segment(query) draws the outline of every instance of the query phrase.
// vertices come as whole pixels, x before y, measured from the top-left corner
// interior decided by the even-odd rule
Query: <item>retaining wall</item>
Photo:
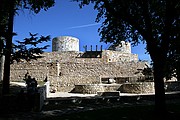
[[[121,77],[131,77],[138,78],[144,76],[140,73],[138,73],[138,69],[143,69],[145,66],[146,62],[125,61],[113,62],[108,62],[106,58],[82,58],[78,57],[80,53],[81,52],[53,52],[51,53],[45,53],[41,55],[45,57],[43,57],[37,60],[33,60],[28,62],[24,61],[23,61],[19,63],[15,63],[11,65],[11,75],[10,77],[11,81],[22,81],[24,77],[27,72],[34,78],[39,81],[43,81],[47,77],[50,82],[50,89],[53,90],[57,91],[68,92],[74,89],[75,85],[84,84],[97,84],[101,83],[101,78],[110,78],[114,77],[118,78]]]
[[[120,91],[124,93],[135,93],[139,94],[144,93],[154,93],[155,91],[154,86],[154,82],[137,82],[133,83],[126,83],[122,84],[121,88],[120,86]]]

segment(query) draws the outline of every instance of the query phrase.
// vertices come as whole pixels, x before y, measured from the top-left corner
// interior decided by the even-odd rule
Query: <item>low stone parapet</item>
[[[154,82],[136,82],[132,83],[128,83],[122,84],[121,88],[120,86],[120,91],[124,93],[134,93],[138,94],[145,93],[154,93],[155,91],[154,86]]]
[[[82,85],[75,85],[75,87],[73,91],[71,91],[77,93],[90,94],[96,94],[98,92],[104,92],[104,89],[102,85],[98,84],[84,84]]]
[[[104,92],[110,92],[115,91],[119,91],[119,89],[122,84],[100,84],[103,86],[104,90]]]
[[[97,92],[108,92],[117,91],[121,85],[122,84],[83,84],[79,85],[75,85],[75,87],[72,92],[76,93],[91,94],[97,94]]]
[[[165,91],[168,92],[176,91],[180,91],[180,81],[171,81],[169,82],[165,82]]]
[[[41,111],[44,104],[44,97],[42,93],[40,92],[39,92],[35,94],[34,97],[34,102],[33,111],[39,112],[40,111]]]

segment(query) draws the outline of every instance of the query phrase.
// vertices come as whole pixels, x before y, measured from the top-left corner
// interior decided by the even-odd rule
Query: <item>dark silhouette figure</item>
[[[44,82],[47,82],[48,80],[47,75],[46,78],[45,77]]]
[[[37,86],[38,84],[36,80],[34,79],[36,78],[31,78],[31,77],[29,74],[28,77],[24,80],[26,81],[27,93],[29,107],[32,109],[35,107],[35,96],[38,91],[37,90]]]
[[[23,79],[27,79],[29,75],[29,74],[28,70],[26,74],[25,73],[25,78]]]

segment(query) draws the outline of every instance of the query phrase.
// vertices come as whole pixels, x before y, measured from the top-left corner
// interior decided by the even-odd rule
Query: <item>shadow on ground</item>
[[[50,120],[101,120],[99,119],[108,120],[116,120],[114,119],[123,120],[152,120],[156,118],[154,114],[154,96],[147,96],[144,98],[140,96],[132,97],[126,96],[126,98],[120,97],[100,97],[96,99],[92,97],[70,97],[62,99],[57,98],[55,99],[47,99],[41,112],[35,112],[31,110],[28,106],[26,97],[19,95],[22,86],[14,85],[10,86],[11,91],[10,95],[3,97],[1,95],[0,104],[0,119],[13,120],[45,120],[43,119]],[[170,120],[179,120],[180,116],[180,95],[179,94],[175,95],[167,95],[167,106],[168,112],[165,116],[161,116],[163,120],[169,119]],[[2,89],[2,84],[0,88]]]

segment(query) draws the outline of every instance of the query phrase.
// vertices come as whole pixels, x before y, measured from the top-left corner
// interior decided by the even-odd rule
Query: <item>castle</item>
[[[24,61],[17,63],[13,63],[11,66],[11,73],[10,77],[11,81],[22,81],[24,77],[27,72],[38,81],[43,81],[46,77],[50,82],[50,89],[53,90],[65,92],[69,92],[74,89],[75,85],[88,84],[95,84],[106,83],[110,79],[114,79],[116,83],[122,83],[128,81],[136,81],[140,79],[145,76],[138,70],[146,67],[147,62],[138,60],[138,54],[131,54],[131,44],[127,42],[122,41],[120,45],[112,45],[106,50],[102,50],[102,45],[99,49],[96,45],[96,50],[92,50],[92,45],[89,51],[87,47],[88,46],[84,46],[85,50],[84,52],[79,51],[79,39],[69,36],[60,36],[62,37],[57,37],[52,40],[52,52],[46,52],[42,54],[42,58],[37,59],[39,60]]]

